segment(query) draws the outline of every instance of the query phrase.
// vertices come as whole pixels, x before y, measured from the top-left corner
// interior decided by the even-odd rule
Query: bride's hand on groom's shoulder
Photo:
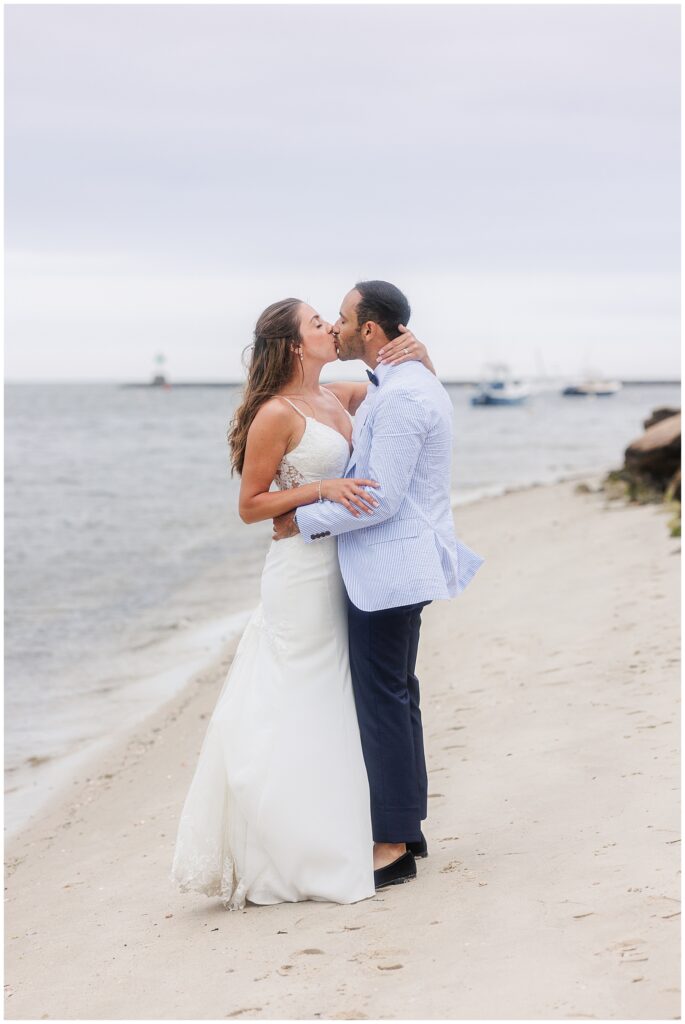
[[[412,331],[400,323],[398,337],[387,343],[378,353],[378,363],[386,365],[396,365],[409,360],[416,360],[422,362],[431,372],[435,372],[433,365],[428,355],[428,351],[425,345],[416,338]]]

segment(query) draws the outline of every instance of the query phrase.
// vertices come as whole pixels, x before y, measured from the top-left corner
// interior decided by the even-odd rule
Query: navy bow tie
[[[379,385],[379,381],[377,376],[371,371],[367,369],[366,372],[369,379],[377,388]]]

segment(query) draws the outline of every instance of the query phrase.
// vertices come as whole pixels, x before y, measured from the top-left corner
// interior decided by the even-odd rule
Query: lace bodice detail
[[[343,477],[350,453],[348,443],[341,433],[325,424],[311,417],[307,417],[304,433],[298,445],[281,460],[274,481],[280,491],[324,479]]]

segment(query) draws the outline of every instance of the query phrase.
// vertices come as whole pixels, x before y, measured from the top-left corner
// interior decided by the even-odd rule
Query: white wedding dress
[[[261,580],[261,601],[246,627],[209,724],[180,820],[171,876],[181,889],[220,897],[230,909],[242,909],[246,900],[256,904],[311,900],[351,903],[375,895],[369,792],[349,671],[346,600],[333,536],[307,545],[299,535],[270,545]],[[349,456],[348,443],[339,432],[311,417],[305,417],[305,431],[299,444],[281,461],[275,482],[280,489],[343,475]]]

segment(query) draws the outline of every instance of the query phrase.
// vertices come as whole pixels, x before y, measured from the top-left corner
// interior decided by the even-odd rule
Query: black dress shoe
[[[392,885],[405,883],[415,878],[417,874],[415,860],[413,855],[409,850],[390,864],[378,869],[374,870],[374,878],[376,890]]]
[[[422,832],[420,841],[406,843],[407,850],[413,854],[415,858],[424,858],[428,856],[427,842]]]

